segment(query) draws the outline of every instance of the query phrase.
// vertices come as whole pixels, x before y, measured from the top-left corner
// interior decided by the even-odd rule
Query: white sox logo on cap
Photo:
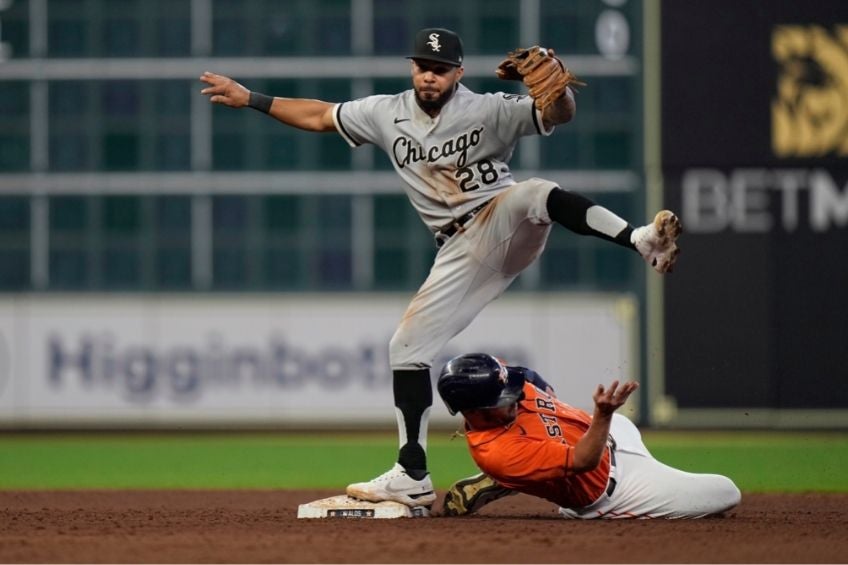
[[[463,58],[463,48],[462,41],[456,33],[442,28],[425,28],[417,32],[415,36],[413,54],[406,58],[439,62],[454,66],[461,66]]]

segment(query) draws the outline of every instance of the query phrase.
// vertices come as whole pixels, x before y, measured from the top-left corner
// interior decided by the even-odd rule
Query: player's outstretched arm
[[[584,435],[576,444],[574,452],[573,470],[577,472],[592,470],[600,463],[609,433],[613,413],[625,403],[629,397],[638,387],[638,383],[630,381],[620,386],[617,380],[612,382],[608,389],[599,384],[593,396],[595,407],[592,422]]]
[[[271,97],[254,93],[231,78],[222,75],[218,75],[207,71],[200,76],[200,80],[207,85],[200,93],[209,97],[211,103],[220,104],[234,108],[251,107],[267,113],[276,119],[287,125],[309,131],[335,131],[335,125],[332,116],[333,104],[318,100]]]

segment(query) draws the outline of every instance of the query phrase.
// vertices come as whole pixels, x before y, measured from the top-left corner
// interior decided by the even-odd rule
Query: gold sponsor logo
[[[777,91],[772,103],[772,147],[775,154],[781,157],[819,157],[827,155],[848,156],[848,25],[837,25],[830,28],[814,25],[784,25],[774,28],[772,35],[772,54],[778,66]]]

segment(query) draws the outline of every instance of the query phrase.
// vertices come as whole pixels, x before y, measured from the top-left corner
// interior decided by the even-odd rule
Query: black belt
[[[612,468],[616,467],[615,450],[616,446],[614,439],[610,436],[609,440],[610,460],[610,472],[612,472]],[[609,478],[608,485],[606,491],[607,496],[611,497],[617,485],[617,481],[614,477],[610,476]]]
[[[455,220],[439,229],[434,235],[437,247],[441,247],[454,235],[459,231],[463,231],[464,226],[470,221],[483,209],[492,201],[490,199],[474,208]]]
[[[611,497],[617,485],[617,481],[614,477],[610,476],[609,478],[608,485],[606,491],[607,496]],[[610,445],[610,470],[616,466],[614,451],[614,447]]]

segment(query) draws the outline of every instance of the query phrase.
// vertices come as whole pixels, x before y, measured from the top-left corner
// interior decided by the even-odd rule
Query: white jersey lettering
[[[412,139],[403,135],[394,140],[392,154],[397,167],[401,169],[413,162],[426,160],[431,163],[459,154],[456,164],[457,167],[465,167],[468,149],[479,144],[483,127],[444,142],[441,146],[433,145],[426,151]]]

